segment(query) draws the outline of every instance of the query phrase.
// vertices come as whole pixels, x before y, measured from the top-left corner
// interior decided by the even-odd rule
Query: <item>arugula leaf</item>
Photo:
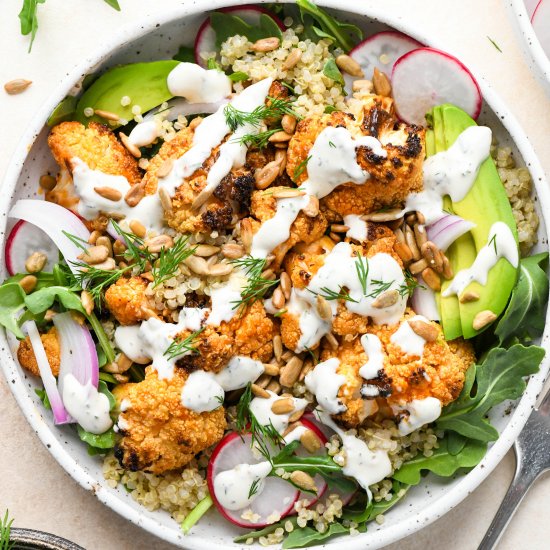
[[[228,78],[233,82],[239,82],[248,80],[250,78],[248,74],[244,72],[240,71],[238,71],[228,75]]]
[[[305,23],[304,19],[306,15],[310,15],[320,27],[312,26],[312,29],[318,37],[331,39],[336,47],[339,47],[348,53],[355,45],[355,41],[351,38],[354,34],[360,41],[363,37],[363,33],[361,29],[355,25],[338,21],[324,10],[318,7],[309,0],[296,0],[296,3],[299,8],[302,20]]]
[[[545,354],[545,349],[535,346],[525,347],[519,343],[507,349],[499,348],[492,348],[481,365],[472,365],[468,371],[463,389],[458,399],[445,407],[437,423],[439,429],[455,431],[463,436],[485,442],[496,440],[498,436],[498,432],[488,421],[485,416],[492,407],[506,400],[519,398],[525,390],[526,384],[523,377],[536,373]],[[474,391],[474,380],[477,386]]]
[[[103,394],[108,398],[110,409],[108,410],[112,411],[115,408],[116,404],[116,400],[114,396],[109,390],[107,385],[105,381],[101,380],[99,380],[98,387],[98,391]]]
[[[496,326],[495,331],[501,345],[513,336],[517,336],[521,341],[530,340],[540,335],[544,329],[545,321],[545,313],[548,299],[549,281],[544,268],[548,262],[548,254],[546,252],[522,259],[520,263],[520,274],[509,303],[504,313]]]
[[[334,59],[330,58],[331,59],[327,60],[323,68],[323,74],[337,83],[343,86],[345,85],[344,79]]]
[[[478,464],[485,454],[487,449],[487,443],[473,440],[467,440],[463,448],[458,454],[452,455],[449,450],[448,445],[448,438],[446,437],[439,441],[439,448],[435,450],[433,455],[429,457],[420,454],[403,465],[393,476],[396,480],[409,485],[415,485],[420,482],[422,471],[430,471],[440,476],[448,477],[454,474],[458,469],[463,467],[470,468]]]
[[[21,34],[25,36],[30,34],[31,36],[29,47],[29,52],[31,51],[38,27],[37,9],[39,4],[44,4],[46,0],[23,0],[23,4],[20,12],[18,16],[20,20],[20,28]]]
[[[261,529],[248,532],[234,538],[233,542],[237,543],[242,542],[246,542],[246,540],[250,538],[255,539],[273,533],[278,527],[283,527],[286,521],[290,521],[295,528],[297,525],[297,519],[294,515],[293,517],[287,517],[280,521],[269,525]]]
[[[326,531],[322,533],[311,527],[295,528],[286,538],[283,542],[282,547],[284,549],[302,548],[318,542],[326,540],[334,536],[348,533],[350,529],[339,523],[331,523]]]
[[[81,440],[97,451],[92,454],[100,454],[101,451],[105,452],[115,446],[116,440],[116,435],[112,427],[102,434],[93,434],[87,431],[79,425],[77,427],[78,434]]]
[[[182,45],[179,49],[177,53],[171,58],[181,62],[186,62],[195,63],[195,59],[194,52],[193,48],[189,46],[184,46]]]
[[[240,18],[236,16],[220,12],[213,12],[210,16],[210,21],[212,28],[216,34],[216,50],[220,48],[222,43],[230,37],[237,35],[246,36],[250,42],[255,42],[261,38],[275,37],[282,38],[282,34],[281,30],[275,21],[265,13],[260,14],[259,22],[257,26],[250,25]]]
[[[332,105],[326,105],[324,111],[325,114],[329,114],[333,112],[338,111],[338,108]]]
[[[78,296],[73,292],[65,287],[57,286],[49,286],[33,293],[25,297],[25,304],[30,311],[35,314],[41,313],[47,310],[53,305],[54,301],[58,300],[66,309],[78,311],[84,315],[85,311]]]
[[[212,70],[218,70],[223,72],[221,65],[216,61],[215,57],[212,57],[207,60],[207,69]]]
[[[45,390],[43,389],[35,389],[36,394],[40,399],[45,409],[50,410],[51,410],[51,405],[49,399]]]
[[[20,285],[16,283],[8,283],[0,286],[0,324],[15,335],[19,339],[24,339],[24,335],[18,323],[19,316],[25,304],[25,293]]]
[[[47,286],[51,286],[54,282],[54,278],[53,273],[45,272],[42,272],[33,274],[37,279],[37,284],[34,290],[35,291],[39,290]],[[19,273],[12,276],[5,280],[3,284],[16,283],[20,282],[25,276],[29,275],[26,273]]]
[[[118,0],[104,0],[104,2],[108,4],[110,6],[117,11],[121,11],[121,9]]]

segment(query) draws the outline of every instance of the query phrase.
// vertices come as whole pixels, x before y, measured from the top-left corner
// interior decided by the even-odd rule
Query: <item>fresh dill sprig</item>
[[[390,288],[394,282],[394,280],[389,281],[385,281],[376,279],[372,279],[370,284],[377,288],[374,288],[366,297],[373,298],[377,298],[381,294],[390,289]]]
[[[356,270],[362,289],[363,293],[366,297],[367,291],[368,278],[369,268],[368,259],[360,255],[356,258],[355,263]]]
[[[167,357],[170,360],[175,359],[178,357],[187,353],[196,353],[198,350],[196,346],[196,340],[199,335],[203,332],[204,328],[203,326],[201,329],[192,333],[182,340],[173,340],[169,347],[164,351],[163,355]]]
[[[258,492],[259,486],[261,479],[257,478],[255,479],[254,479],[250,487],[249,493],[248,496],[249,499],[253,496]]]
[[[311,159],[311,155],[310,155],[305,159],[303,160],[295,167],[293,175],[293,179],[296,180],[301,176],[307,167],[307,165],[310,159]]]
[[[126,246],[127,247],[123,255],[125,260],[128,262],[138,266],[142,272],[145,270],[145,266],[148,261],[151,262],[152,258],[151,254],[147,250],[144,245],[144,240],[136,235],[132,233],[123,230],[115,220],[111,220],[111,223],[116,232],[123,238]]]
[[[399,288],[398,291],[401,297],[410,297],[413,293],[416,288],[426,289],[426,287],[419,284],[417,280],[411,272],[407,269],[404,271],[405,281]]]
[[[498,255],[497,249],[496,236],[496,232],[489,241],[488,244],[489,247],[492,243],[494,249],[495,255]]]
[[[496,42],[496,41],[491,38],[491,37],[487,35],[487,38],[490,42],[495,48],[497,50],[501,53],[502,53],[502,50]]]
[[[11,527],[13,523],[13,519],[9,519],[9,512],[10,511],[6,510],[4,517],[0,519],[0,550],[11,550],[15,548],[15,542],[10,542],[11,531]]]
[[[298,119],[302,118],[294,112],[292,108],[292,102],[286,99],[272,97],[268,96],[268,100],[266,104],[258,106],[254,110],[249,112],[240,110],[235,107],[231,104],[227,104],[224,108],[224,114],[227,124],[233,133],[242,125],[249,124],[258,128],[265,119],[272,119],[281,118],[283,115],[288,114]]]
[[[276,133],[283,130],[280,128],[275,128],[256,133],[252,133],[246,134],[238,138],[239,143],[248,147],[253,147],[258,149],[262,149],[266,147],[269,142],[269,138]]]
[[[256,300],[260,299],[273,287],[279,283],[278,279],[273,280],[264,278],[262,274],[266,266],[266,259],[258,258],[254,258],[250,256],[236,259],[231,261],[232,264],[243,270],[247,278],[247,285],[241,291],[241,300],[233,301],[233,310],[242,307],[246,307],[253,304]]]
[[[189,246],[189,236],[177,238],[172,247],[168,248],[162,248],[157,259],[154,263],[152,273],[154,280],[153,288],[171,278],[181,263],[195,253],[197,246]]]
[[[328,301],[337,300],[343,300],[352,302],[357,303],[357,301],[350,296],[349,292],[342,287],[339,288],[341,289],[337,292],[327,287],[321,287],[320,292],[316,292],[307,288],[307,290],[313,294],[317,295],[322,297]]]
[[[62,233],[76,246],[80,249],[86,252],[87,250],[91,245],[87,241],[64,230],[62,230]]]

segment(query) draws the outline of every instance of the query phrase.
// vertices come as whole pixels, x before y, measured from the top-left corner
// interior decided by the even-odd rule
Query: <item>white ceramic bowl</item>
[[[542,47],[540,42],[533,28],[524,0],[505,0],[516,34],[519,35],[524,55],[530,68],[548,93],[550,93],[550,59]]]
[[[89,72],[121,62],[153,60],[173,55],[184,36],[191,43],[198,26],[205,16],[202,2],[192,1],[168,12],[162,12],[120,31],[111,41],[103,45],[71,73],[37,115],[34,123],[27,131],[12,160],[0,191],[0,245],[2,249],[6,233],[12,223],[6,215],[14,200],[34,195],[38,178],[47,168],[56,170],[45,141],[49,130],[43,125],[54,106]],[[89,456],[71,427],[56,427],[34,393],[37,381],[28,377],[14,361],[4,333],[0,337],[2,368],[20,407],[37,434],[55,458],[74,479],[114,511],[158,536],[181,547],[194,550],[236,548],[231,539],[240,531],[212,510],[187,536],[183,536],[177,523],[164,512],[150,512],[133,501],[124,488],[112,489],[103,479],[100,461]],[[491,412],[491,417],[501,434],[482,462],[467,475],[446,480],[429,476],[410,491],[405,501],[389,512],[383,525],[372,524],[367,533],[344,539],[347,550],[378,548],[402,538],[439,518],[473,491],[495,467],[508,450],[526,421],[545,380],[549,367],[549,359],[543,362],[540,372],[530,379],[526,392],[509,414],[505,414],[506,404]],[[544,218],[550,213],[550,199],[543,172],[525,135],[513,117],[488,85],[478,77],[485,100],[480,121],[492,127],[501,144],[511,146],[520,162],[528,166],[533,176],[537,192],[537,205],[541,220],[539,249],[547,249],[546,229],[549,220]],[[355,15],[347,13],[341,15],[361,25],[368,35],[391,26],[426,44],[445,49],[444,45],[436,44],[417,30],[410,28],[395,14],[385,13],[383,9],[367,10],[356,4]],[[210,0],[208,9],[239,4],[239,0]],[[341,0],[318,0],[319,5],[334,8],[342,5]],[[548,329],[541,342],[548,348]],[[341,538],[328,545],[342,547]]]

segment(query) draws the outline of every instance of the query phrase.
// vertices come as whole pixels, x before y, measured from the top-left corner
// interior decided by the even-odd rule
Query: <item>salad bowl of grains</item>
[[[42,112],[11,163],[2,191],[3,254],[0,317],[4,372],[25,415],[53,456],[77,481],[115,511],[158,536],[183,548],[304,547],[345,544],[351,548],[378,548],[405,536],[443,515],[483,481],[507,451],[528,417],[546,376],[547,237],[544,213],[549,211],[544,176],[524,134],[491,89],[451,55],[383,10],[338,10],[338,1],[238,5],[214,0],[208,13],[191,4],[150,18],[124,32],[76,70]]]

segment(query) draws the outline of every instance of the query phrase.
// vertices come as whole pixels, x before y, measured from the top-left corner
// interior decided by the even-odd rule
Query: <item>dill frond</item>
[[[199,335],[204,331],[204,327],[192,333],[182,340],[173,340],[169,347],[164,351],[163,355],[167,357],[170,360],[175,359],[178,357],[187,353],[195,353],[198,351],[196,345],[196,340]]]
[[[172,277],[181,263],[195,253],[197,246],[189,246],[189,236],[177,238],[172,247],[167,249],[162,248],[157,259],[154,263],[152,273],[154,280],[153,288],[159,285]]]
[[[232,264],[242,269],[248,280],[245,288],[241,292],[241,300],[232,302],[234,305],[233,310],[242,307],[246,307],[253,304],[256,300],[260,299],[273,287],[279,283],[278,279],[273,280],[262,277],[262,274],[266,266],[266,260],[259,258],[253,258],[248,256],[230,261]]]

